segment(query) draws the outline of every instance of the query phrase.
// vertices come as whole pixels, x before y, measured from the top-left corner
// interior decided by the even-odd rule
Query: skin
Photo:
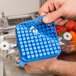
[[[76,0],[47,0],[44,5],[40,8],[39,13],[41,15],[46,15],[46,16],[43,20],[44,23],[49,23],[53,21],[55,21],[55,24],[58,25],[62,25],[66,23],[69,19],[76,19]]]
[[[48,73],[64,76],[76,76],[76,53],[71,53],[73,54],[67,54],[69,55],[63,54],[62,53],[59,57],[55,58],[49,59],[38,61],[27,63],[24,67],[25,71],[28,73],[34,73],[43,74]],[[44,23],[48,23],[54,21],[55,21],[55,24],[58,25],[62,25],[66,23],[69,19],[74,19],[75,21],[76,17],[76,0],[47,0],[44,5],[40,8],[39,13],[41,15],[46,15],[43,20]]]
[[[67,54],[69,55],[63,54],[62,53],[59,57],[55,58],[49,59],[38,61],[27,63],[24,67],[24,68],[27,73],[38,74],[49,74],[47,73],[53,74],[67,76],[76,76],[76,53],[72,53],[74,54]]]

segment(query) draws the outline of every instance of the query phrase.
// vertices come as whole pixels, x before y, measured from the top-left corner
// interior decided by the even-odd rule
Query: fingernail
[[[48,23],[49,22],[49,18],[48,17],[44,17],[43,20],[43,22]]]

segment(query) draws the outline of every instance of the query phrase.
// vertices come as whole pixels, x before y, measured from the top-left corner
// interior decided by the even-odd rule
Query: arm
[[[72,76],[76,76],[76,53],[68,55],[60,55],[58,58],[59,59],[61,60],[57,60],[57,58],[46,59],[47,60],[42,60],[34,62],[29,63],[24,66],[24,70],[25,69],[27,73],[31,73],[42,74],[48,73],[53,74],[60,75],[64,76],[62,75],[67,76],[65,75]]]
[[[53,64],[53,68],[52,68],[52,65],[50,66],[49,64],[48,69],[50,73],[52,72],[53,74],[56,74],[56,75],[62,75],[63,76],[64,75],[64,76],[76,76],[76,62],[71,62],[71,61],[58,61],[58,62],[56,62],[55,64]],[[54,66],[55,65],[55,66]],[[52,71],[51,71],[52,70]]]

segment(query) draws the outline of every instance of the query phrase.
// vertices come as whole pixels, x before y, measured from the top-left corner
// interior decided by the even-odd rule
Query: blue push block
[[[59,55],[61,51],[59,43],[58,37],[55,26],[54,22],[47,24],[43,23],[42,19],[43,19],[44,16],[42,16],[36,19],[21,23],[17,25],[15,29],[16,33],[17,42],[21,58],[20,65],[23,66],[27,63],[30,62],[40,60],[51,58],[55,57]]]

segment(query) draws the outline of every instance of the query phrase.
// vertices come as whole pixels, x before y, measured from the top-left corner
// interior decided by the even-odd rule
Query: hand
[[[37,61],[28,63],[24,66],[25,71],[28,73],[35,73],[40,74],[49,73],[48,69],[47,68],[47,67],[50,63],[51,65],[50,65],[53,70],[52,65],[53,63],[56,63],[57,59],[55,58],[51,58],[53,59],[49,59]]]
[[[47,0],[45,4],[43,5],[39,11],[39,14],[42,15],[46,15],[46,17],[42,20],[46,23],[50,23],[49,22],[55,21],[55,24],[62,25],[68,21],[70,17],[70,19],[75,19],[76,17],[76,0]],[[62,65],[65,63],[63,62],[66,61],[70,63],[70,61],[76,61],[76,54],[66,55],[62,55],[62,54],[57,58],[47,59],[45,60],[33,62],[28,63],[24,66],[24,70],[25,69],[27,73],[51,73],[56,74],[56,70],[57,72],[58,68],[55,67],[58,67],[60,65],[64,67],[67,67]],[[63,72],[61,68],[60,70],[62,72]],[[62,62],[63,64],[61,64]]]
[[[43,22],[45,23],[49,23],[55,21],[55,24],[58,25],[63,25],[70,19],[76,19],[76,0],[47,0],[44,5],[40,8],[39,13],[41,15],[46,15],[46,17],[44,17]]]
[[[24,67],[25,71],[28,73],[33,73],[40,74],[49,73],[56,74],[57,69],[58,70],[57,66],[58,68],[60,64],[61,66],[62,62],[64,64],[64,61],[68,61],[66,62],[70,61],[68,62],[72,61],[76,61],[76,52],[75,54],[65,55],[66,54],[61,54],[58,58],[54,58],[43,60],[33,62],[27,63]],[[64,67],[66,66],[62,66]]]

